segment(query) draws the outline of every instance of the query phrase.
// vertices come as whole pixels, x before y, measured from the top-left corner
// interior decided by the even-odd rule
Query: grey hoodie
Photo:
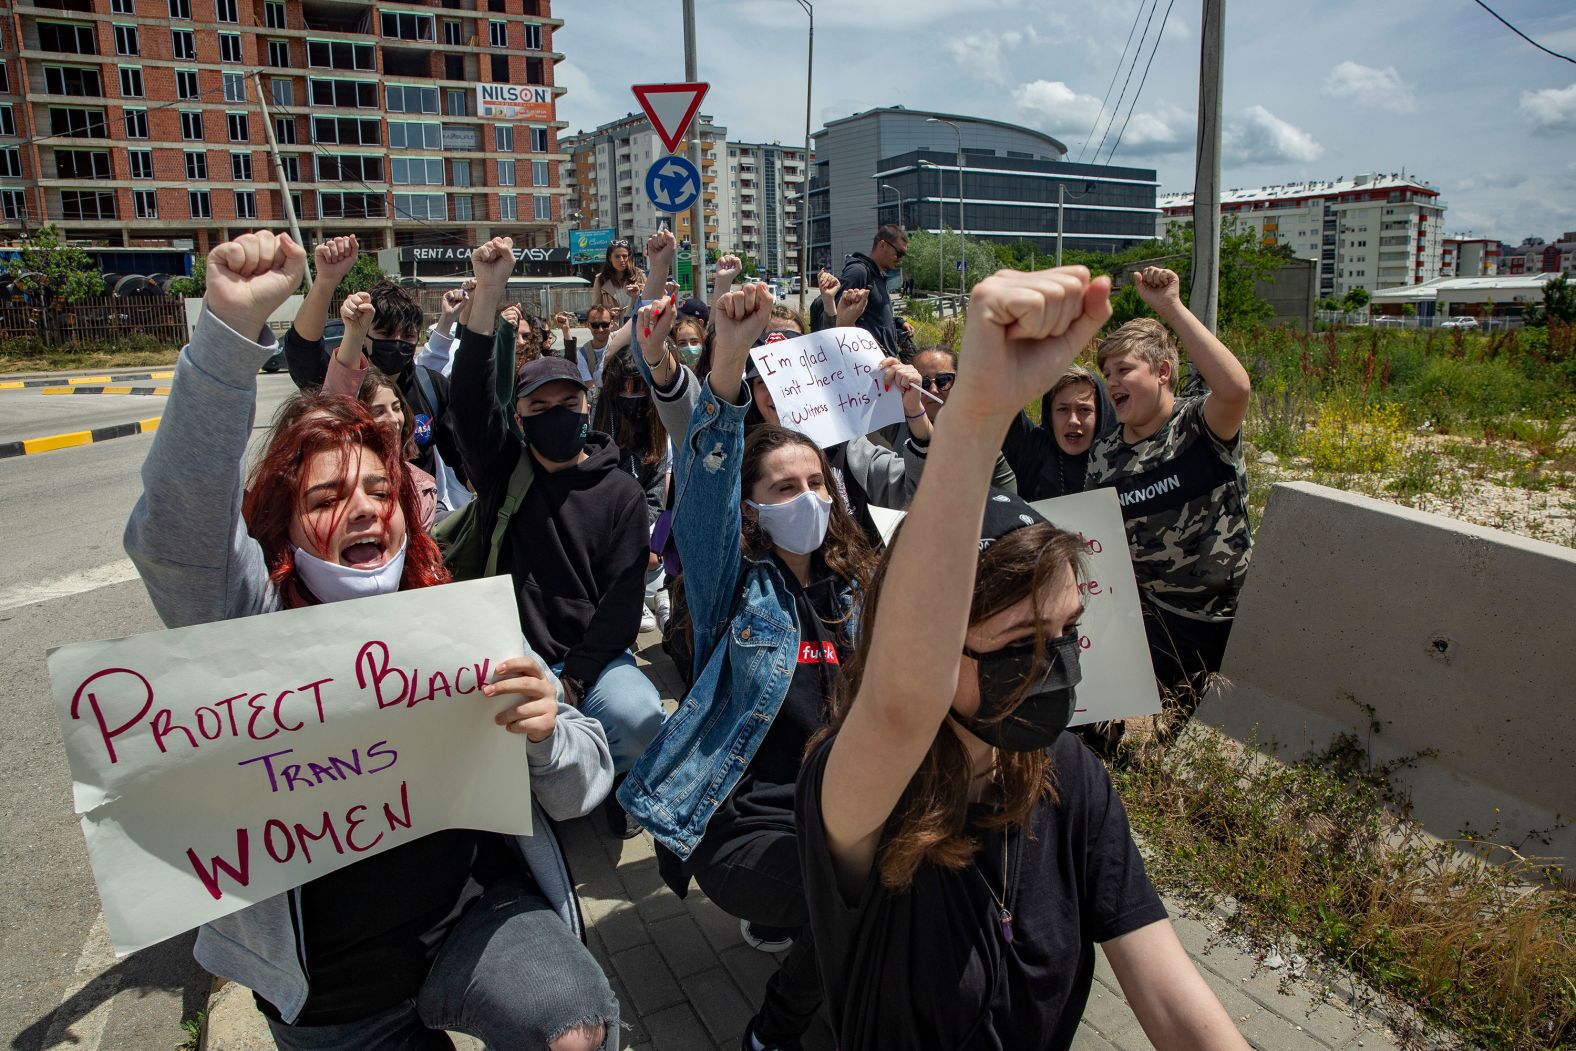
[[[258,544],[249,536],[241,513],[243,460],[255,417],[257,370],[274,351],[273,335],[265,330],[259,343],[240,335],[204,308],[189,344],[182,352],[159,429],[142,468],[144,491],[128,522],[123,541],[163,622],[170,628],[277,611],[282,604]],[[565,820],[586,814],[604,799],[612,786],[613,764],[604,732],[599,723],[560,702],[554,735],[540,743],[527,742],[534,835],[511,839],[516,852],[548,902],[577,936],[584,935],[572,881],[548,819]],[[277,1007],[287,1024],[297,1018],[309,995],[299,887],[202,926],[193,954],[207,970],[251,988]]]

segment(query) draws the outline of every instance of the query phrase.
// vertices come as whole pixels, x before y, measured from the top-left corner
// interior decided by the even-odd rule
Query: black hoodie
[[[890,356],[902,357],[903,346],[894,318],[891,297],[887,286],[885,272],[868,256],[862,253],[853,253],[847,258],[840,278],[841,286],[837,298],[850,288],[868,289],[869,295],[864,312],[856,324],[871,334]]]
[[[1002,452],[1016,475],[1019,495],[1030,502],[1082,492],[1085,488],[1089,451],[1076,455],[1067,454],[1061,448],[1052,430],[1051,398],[1047,395],[1041,399],[1041,424],[1034,424],[1023,411],[1013,420],[1003,444]],[[1118,426],[1114,410],[1102,378],[1096,375],[1094,379],[1097,393],[1094,435],[1090,448]]]

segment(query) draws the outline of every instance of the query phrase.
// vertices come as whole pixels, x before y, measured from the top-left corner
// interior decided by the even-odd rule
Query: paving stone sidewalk
[[[681,901],[660,881],[649,833],[628,841],[615,840],[595,815],[559,828],[588,920],[588,945],[611,979],[628,1025],[623,1046],[648,1051],[734,1051],[776,965],[775,959],[742,942],[737,921],[723,913],[695,888]],[[1166,901],[1181,940],[1249,1043],[1261,1051],[1399,1051],[1377,1018],[1359,1016],[1336,996],[1328,1001],[1311,985],[1270,968],[1217,934],[1218,919]],[[1102,954],[1097,953],[1095,980],[1073,1051],[1146,1051],[1151,1048]],[[273,1047],[248,991],[227,984],[212,997],[204,1047],[216,1051],[265,1051]],[[682,685],[653,634],[641,637],[640,661],[672,708]],[[806,1051],[835,1051],[830,1031],[819,1023],[805,1042]],[[468,1038],[455,1038],[461,1051],[477,1051],[482,1045]]]

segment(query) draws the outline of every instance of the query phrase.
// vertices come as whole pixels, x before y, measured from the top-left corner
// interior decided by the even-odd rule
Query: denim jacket
[[[740,549],[743,429],[748,403],[735,406],[720,399],[703,382],[685,441],[675,452],[676,503],[673,531],[685,569],[684,583],[694,630],[695,678],[693,687],[619,788],[618,797],[628,813],[682,860],[690,857],[720,803],[731,794],[765,738],[787,694],[796,664],[800,635],[793,594],[775,562],[745,558]],[[840,594],[851,638],[859,631],[854,589],[846,586]]]

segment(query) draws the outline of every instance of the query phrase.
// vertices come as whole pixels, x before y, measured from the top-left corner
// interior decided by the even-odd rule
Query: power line
[[[1119,147],[1128,124],[1139,101],[1169,18],[1169,14],[1175,0],[1168,0],[1168,6],[1158,31],[1145,69],[1123,125],[1106,159],[1108,165]]]
[[[1098,163],[1099,154],[1114,123],[1115,116],[1119,112],[1138,59],[1141,54],[1155,10],[1158,5],[1158,0],[1153,0],[1150,6],[1149,15],[1139,39],[1139,43],[1135,52],[1121,91],[1096,151],[1092,159],[1092,163]]]
[[[1126,62],[1128,50],[1144,8],[1144,0],[1139,0],[1127,40],[1124,44],[1124,49],[1101,101],[1100,107],[1092,125],[1081,146],[1077,161],[1080,162],[1089,142],[1098,128],[1107,101],[1123,66]]]
[[[1514,33],[1539,50],[1554,57],[1576,64],[1576,58],[1556,52],[1534,40],[1500,15],[1490,7],[1482,0],[1475,0],[1476,3]]]

